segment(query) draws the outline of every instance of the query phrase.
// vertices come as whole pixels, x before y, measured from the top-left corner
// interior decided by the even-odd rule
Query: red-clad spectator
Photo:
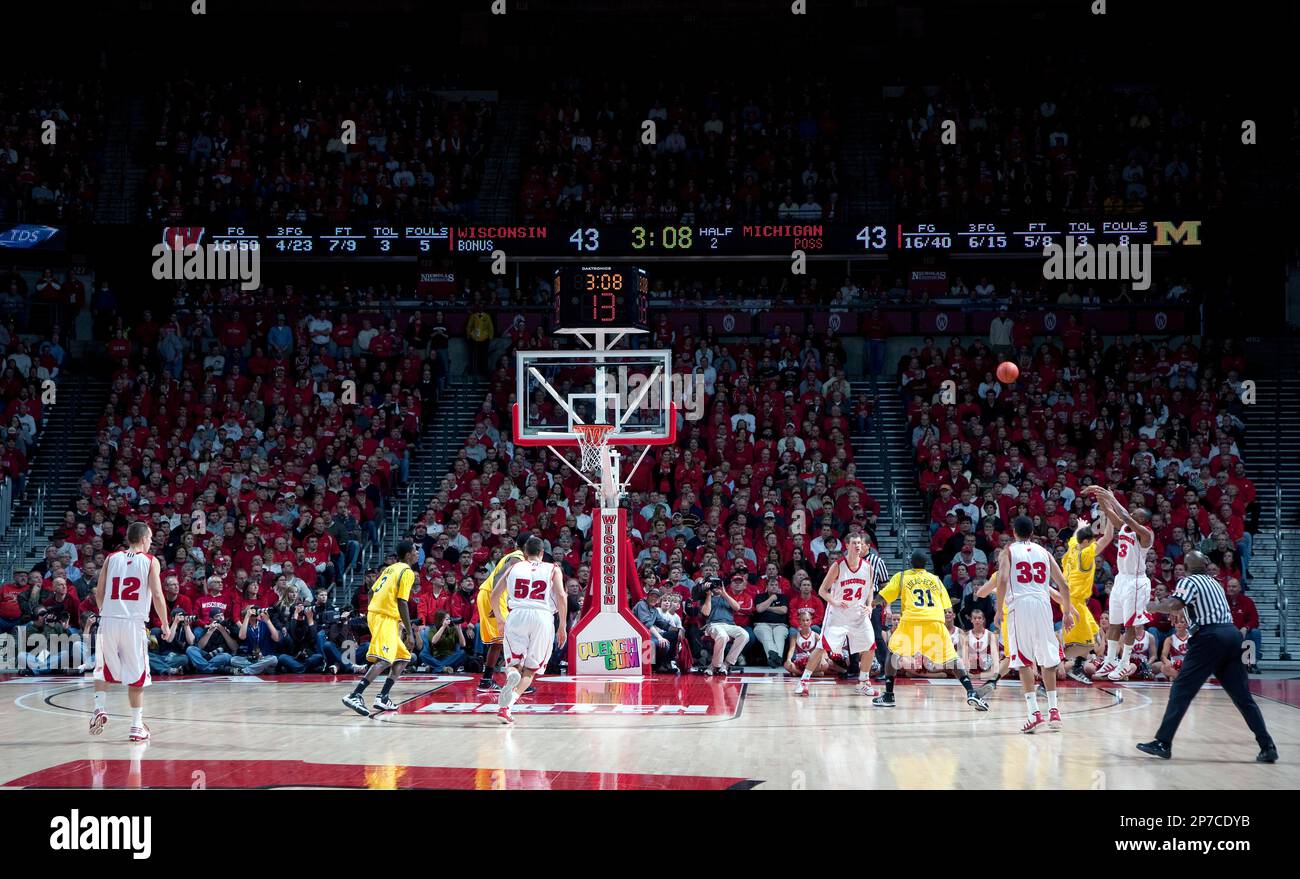
[[[232,622],[236,616],[236,597],[224,587],[223,581],[219,577],[213,576],[206,579],[204,592],[191,602],[197,624],[202,627],[206,627],[221,619]]]
[[[813,614],[813,626],[820,626],[825,612],[824,604],[814,592],[813,585],[807,574],[801,571],[796,574],[793,583],[798,593],[791,598],[789,604],[790,626],[797,625],[797,614],[804,609],[808,609]]]
[[[164,597],[169,615],[176,612],[178,608],[185,617],[194,616],[194,610],[190,599],[181,593],[179,581],[175,576],[164,577],[162,584]],[[151,607],[149,625],[151,629],[161,627],[161,623],[157,617],[156,611]]]
[[[0,621],[15,623],[19,622],[24,616],[22,606],[25,599],[30,593],[30,588],[27,584],[28,573],[24,571],[14,571],[14,581],[0,585]]]

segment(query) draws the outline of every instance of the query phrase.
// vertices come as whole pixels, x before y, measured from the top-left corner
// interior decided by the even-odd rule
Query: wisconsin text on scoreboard
[[[622,258],[740,257],[789,258],[796,249],[810,255],[865,258],[904,253],[937,253],[945,255],[1042,255],[1044,248],[1072,240],[1075,247],[1106,245],[1196,246],[1205,242],[1204,225],[1200,220],[1074,219],[1024,222],[936,223],[874,223],[860,224],[805,222],[748,223],[731,225],[660,222],[625,225],[562,226],[554,224],[354,225],[317,228],[306,225],[278,226],[263,230],[234,226],[205,228],[207,242],[235,249],[261,249],[265,256],[290,258],[462,256],[486,259],[499,250],[511,257],[556,259],[593,257]]]

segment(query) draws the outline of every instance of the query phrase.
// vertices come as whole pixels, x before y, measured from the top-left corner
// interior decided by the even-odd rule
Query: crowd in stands
[[[204,82],[168,77],[161,81],[155,111],[154,163],[146,178],[145,218],[158,223],[232,225],[265,228],[275,225],[443,221],[473,215],[495,111],[493,102],[445,98],[432,88],[376,84],[344,87],[295,83]]]
[[[70,271],[58,276],[50,268],[31,279],[15,267],[0,272],[0,350],[4,358],[0,373],[0,420],[4,434],[0,441],[0,481],[11,480],[14,500],[23,495],[31,458],[41,440],[41,433],[48,415],[47,406],[55,402],[63,366],[69,357],[58,318],[73,315],[87,292],[84,283]],[[26,330],[33,302],[41,302],[52,308],[55,319],[50,330],[41,334],[29,334]]]
[[[240,304],[234,291],[199,290],[192,285],[184,305],[159,320],[148,310],[134,324],[118,313],[102,332],[111,388],[77,494],[40,563],[0,589],[0,629],[33,624],[61,626],[76,635],[94,631],[95,607],[91,591],[107,554],[121,548],[128,523],[142,518],[152,524],[169,610],[184,619],[172,643],[154,644],[150,659],[156,673],[228,670],[262,672],[352,667],[338,647],[353,637],[347,611],[337,603],[350,574],[358,572],[363,547],[377,544],[386,512],[409,477],[409,445],[434,415],[446,359],[438,357],[435,338],[447,336],[439,315],[412,317],[401,326],[389,313],[333,305],[295,295],[291,288],[263,288],[253,304]],[[57,658],[46,657],[43,668],[51,671]]]
[[[678,222],[831,221],[843,218],[839,136],[841,120],[836,117],[834,95],[826,83],[809,81],[781,89],[740,83],[664,86],[651,93],[632,93],[626,84],[596,81],[557,84],[535,110],[531,142],[525,155],[517,212],[522,221],[662,221]],[[654,141],[647,144],[645,122],[654,122]]]
[[[1233,339],[1208,340],[1199,348],[1191,339],[1117,338],[1110,344],[1073,318],[1051,341],[1036,341],[1029,321],[1017,322],[1008,339],[976,340],[954,337],[943,343],[927,338],[897,363],[898,390],[906,405],[920,488],[930,519],[928,538],[936,572],[944,576],[963,628],[977,606],[993,621],[992,598],[975,599],[975,593],[996,567],[996,552],[1011,540],[1010,523],[1018,514],[1032,517],[1038,538],[1060,558],[1074,529],[1096,517],[1081,490],[1092,483],[1113,489],[1127,507],[1148,509],[1155,541],[1146,561],[1152,585],[1171,591],[1183,573],[1182,558],[1194,548],[1210,557],[1209,574],[1225,585],[1244,636],[1260,647],[1259,617],[1244,590],[1249,583],[1252,536],[1259,522],[1256,491],[1246,466],[1247,426],[1240,392],[1247,362]],[[1098,561],[1092,611],[1099,618],[1116,571],[1114,545]],[[995,379],[995,366],[1008,358],[1021,370],[1014,384]],[[1158,615],[1152,625],[1157,648],[1174,626],[1168,616]],[[955,381],[955,396],[945,399],[942,384]]]
[[[104,128],[104,106],[101,83],[47,79],[25,75],[8,76],[0,84],[0,221],[55,224],[91,222],[99,180],[100,158]]]
[[[474,217],[496,111],[493,101],[466,98],[423,85],[194,80],[183,75],[161,79],[146,114],[154,145],[140,198],[145,219],[171,225],[231,225],[267,228],[275,225],[452,220]],[[517,222],[832,222],[845,219],[846,186],[836,94],[827,82],[662,84],[650,89],[595,79],[557,83],[535,101],[517,190]],[[1228,199],[1229,181],[1223,157],[1205,144],[1225,140],[1203,98],[1143,88],[1078,85],[1052,95],[1029,94],[1023,84],[963,79],[932,86],[887,91],[885,184],[900,215],[916,218],[1140,214],[1160,210],[1174,217],[1212,209]],[[104,135],[102,84],[23,77],[3,86],[0,117],[0,220],[74,223],[92,220]],[[954,123],[954,142],[942,142],[946,121]],[[43,128],[54,121],[55,138]]]
[[[901,91],[889,102],[891,127],[886,178],[896,208],[906,215],[927,218],[974,216],[986,218],[1031,210],[1051,215],[1081,213],[1093,216],[1160,211],[1176,214],[1222,207],[1230,192],[1223,160],[1207,143],[1226,142],[1229,135],[1214,129],[1223,124],[1205,112],[1204,96],[1182,97],[1145,88],[1105,88],[1080,82],[1049,95],[1030,92],[1022,82],[964,79],[929,88]],[[947,122],[953,122],[949,141],[942,139]]]

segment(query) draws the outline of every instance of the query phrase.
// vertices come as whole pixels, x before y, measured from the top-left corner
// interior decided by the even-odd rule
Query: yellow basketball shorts
[[[500,643],[503,637],[504,621],[508,611],[504,593],[501,599],[495,617],[489,615],[491,592],[484,590],[480,590],[477,595],[477,603],[479,622],[479,637],[486,644]]]
[[[923,620],[919,621],[910,621],[902,620],[891,636],[888,645],[890,651],[904,657],[923,656],[940,665],[956,660],[956,653],[949,634],[943,622]]]
[[[412,657],[401,637],[401,623],[399,619],[379,614],[367,614],[367,621],[371,637],[366,657],[371,660],[382,660],[390,662],[407,661]]]
[[[1076,619],[1072,627],[1064,633],[1063,643],[1067,645],[1084,644],[1091,645],[1098,631],[1099,627],[1086,603],[1072,600],[1072,607],[1076,615]]]

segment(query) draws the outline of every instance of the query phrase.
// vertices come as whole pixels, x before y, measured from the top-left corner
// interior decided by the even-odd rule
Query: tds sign
[[[1153,244],[1157,246],[1169,246],[1173,244],[1184,244],[1188,246],[1200,246],[1199,232],[1202,221],[1187,221],[1177,224],[1161,221],[1153,221],[1156,234]]]

